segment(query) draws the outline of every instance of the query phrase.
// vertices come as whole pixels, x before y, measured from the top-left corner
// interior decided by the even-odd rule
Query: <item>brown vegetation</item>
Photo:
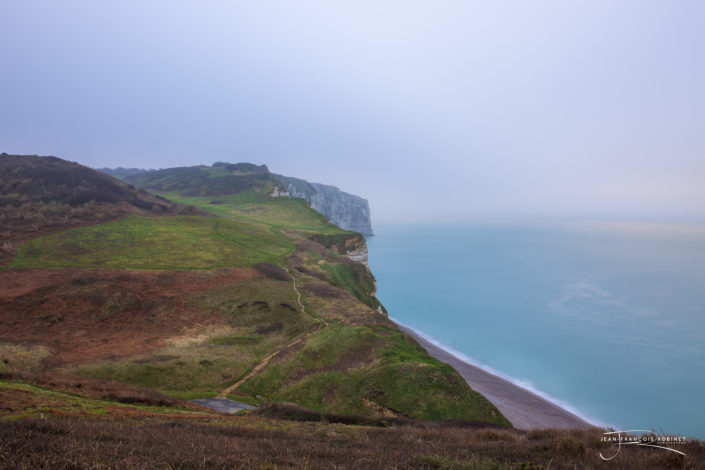
[[[300,423],[243,417],[221,418],[215,424],[175,415],[165,419],[145,418],[112,420],[79,418],[9,421],[0,426],[0,467],[18,469],[64,468],[85,469],[91,468],[150,469],[158,468],[185,469],[217,468],[228,469],[331,469],[552,469],[701,469],[705,468],[705,448],[701,442],[693,441],[679,447],[686,457],[661,449],[626,446],[613,461],[603,462],[598,453],[613,450],[600,442],[601,430],[573,431],[548,431],[537,433],[464,426],[460,423],[435,423],[393,426],[389,428],[338,424]]]
[[[100,388],[100,382],[84,381],[85,388],[64,378],[33,377],[40,389],[20,383],[3,382],[0,391],[0,468],[25,469],[157,469],[265,469],[472,469],[476,470],[543,469],[705,469],[705,444],[692,440],[677,446],[684,456],[662,449],[624,445],[615,459],[608,462],[602,460],[599,454],[614,455],[614,445],[601,442],[602,429],[521,431],[482,423],[454,420],[425,422],[391,418],[374,418],[315,412],[290,404],[273,404],[248,415],[238,416],[201,411],[176,408],[159,408],[98,402],[75,395],[47,390],[47,386],[58,386],[83,393]]]
[[[287,271],[283,268],[279,266],[273,264],[265,263],[259,263],[253,266],[254,270],[255,269],[266,278],[274,280],[287,282],[291,281],[291,277]]]
[[[0,271],[0,341],[29,344],[39,344],[50,348],[54,354],[46,361],[54,365],[64,362],[73,363],[104,358],[115,358],[159,351],[167,339],[216,324],[226,324],[227,320],[220,314],[200,309],[190,304],[190,295],[219,285],[262,277],[257,270],[250,268],[233,268],[214,271],[167,271],[103,270],[69,269],[57,270],[43,269]]]

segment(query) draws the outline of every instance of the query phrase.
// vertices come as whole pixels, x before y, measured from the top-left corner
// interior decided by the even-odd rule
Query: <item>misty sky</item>
[[[3,0],[0,4],[0,151],[57,156],[93,167],[166,167],[213,163],[217,161],[266,163],[272,171],[330,184],[369,199],[374,221],[566,214],[600,217],[705,217],[705,0],[473,1],[151,1]]]

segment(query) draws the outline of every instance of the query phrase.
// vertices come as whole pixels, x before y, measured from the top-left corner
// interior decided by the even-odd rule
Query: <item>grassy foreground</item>
[[[329,422],[325,415],[292,416],[288,419],[275,419],[277,407],[257,415],[234,416],[195,410],[119,403],[67,393],[61,393],[28,384],[2,380],[0,384],[0,468],[25,469],[319,469],[448,469],[483,470],[616,469],[624,470],[705,469],[705,445],[693,439],[678,447],[686,456],[656,448],[624,446],[616,458],[608,462],[602,460],[599,454],[614,455],[615,447],[600,441],[602,430],[546,430],[525,432],[460,421],[410,423],[381,421],[367,425],[352,425]]]

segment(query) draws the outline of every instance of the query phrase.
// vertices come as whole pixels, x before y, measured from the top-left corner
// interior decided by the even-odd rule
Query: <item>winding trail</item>
[[[267,356],[258,363],[241,379],[218,394],[216,398],[224,398],[252,378],[261,372],[267,365],[271,359],[281,352],[299,343],[318,331],[323,327],[327,327],[328,323],[326,320],[314,317],[306,311],[301,299],[301,295],[296,283],[296,279],[287,268],[284,268],[292,280],[294,289],[297,296],[297,302],[303,314],[308,316],[317,322],[317,327],[313,330],[300,336],[296,339],[275,351],[271,354]]]

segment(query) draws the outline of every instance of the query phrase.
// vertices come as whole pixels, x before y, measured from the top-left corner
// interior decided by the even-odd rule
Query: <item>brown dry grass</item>
[[[64,269],[60,270],[38,269],[0,271],[0,341],[49,346],[55,353],[47,365],[81,362],[151,353],[160,350],[172,338],[194,333],[195,330],[206,330],[209,325],[227,325],[227,321],[219,314],[205,311],[191,305],[190,295],[219,285],[262,277],[257,270],[250,268],[234,268],[212,271],[155,271]],[[14,362],[15,356],[0,358]],[[17,371],[15,364],[11,362],[10,367]]]
[[[174,418],[168,421],[156,419],[125,419],[112,421],[69,418],[45,420],[21,420],[3,423],[0,427],[0,467],[18,469],[64,468],[177,469],[225,468],[240,469],[319,469],[368,469],[373,468],[396,469],[592,469],[705,469],[705,448],[702,442],[692,441],[680,447],[687,457],[659,449],[624,448],[614,461],[602,462],[598,454],[605,449],[599,442],[600,430],[576,431],[549,431],[536,435],[510,430],[468,428],[451,423],[436,423],[385,428],[314,423],[297,423],[249,418],[237,418],[212,424]]]

